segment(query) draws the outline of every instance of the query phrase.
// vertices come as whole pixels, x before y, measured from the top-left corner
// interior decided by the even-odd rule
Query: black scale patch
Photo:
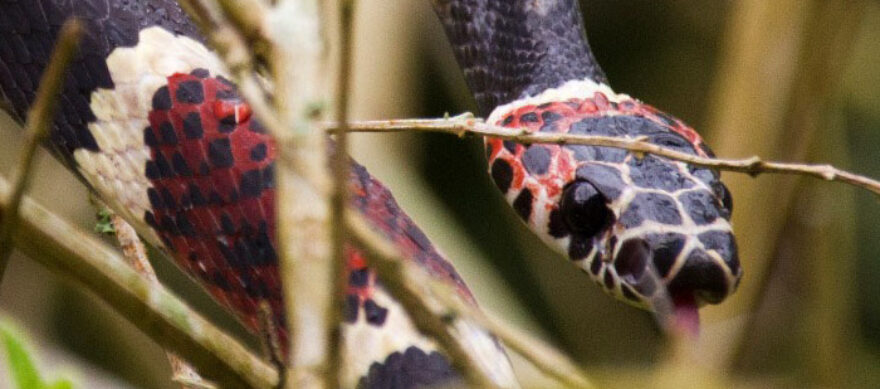
[[[491,175],[498,188],[505,194],[507,193],[513,180],[513,169],[507,161],[499,158],[493,164],[491,170]]]
[[[667,195],[658,193],[638,193],[628,205],[626,209],[621,216],[620,221],[626,228],[633,228],[639,226],[646,220],[650,220],[669,225],[681,225],[682,221],[681,216],[678,211],[675,200],[671,197]]]
[[[513,206],[517,213],[524,221],[528,222],[532,212],[533,202],[533,197],[532,192],[528,188],[524,188],[517,197],[513,203]]]
[[[705,225],[710,224],[716,220],[720,215],[717,208],[718,203],[713,194],[703,190],[687,191],[679,196],[677,196],[683,207],[695,224],[700,225]]]
[[[604,165],[592,164],[586,164],[581,166],[577,169],[575,174],[577,179],[588,181],[607,199],[611,201],[616,200],[620,195],[626,184],[622,181],[621,174],[616,168]]]
[[[547,147],[540,145],[531,145],[526,151],[522,157],[523,164],[528,172],[534,175],[542,175],[547,173],[550,167],[551,161],[551,155],[550,151]]]
[[[659,275],[662,277],[668,276],[671,269],[686,243],[686,236],[675,233],[664,233],[662,234],[648,234],[645,238],[649,245],[654,248],[654,264]]]
[[[737,274],[740,270],[737,248],[735,240],[730,233],[721,231],[710,231],[699,235],[699,239],[707,250],[716,250],[725,261],[733,274]]]
[[[461,379],[443,355],[435,351],[428,353],[412,345],[403,352],[395,352],[391,354],[381,363],[377,362],[372,364],[367,375],[361,378],[357,386],[358,389],[398,389],[423,388],[447,385],[458,386],[452,384]]]
[[[674,164],[666,160],[650,155],[643,158],[634,158],[629,161],[630,168],[630,176],[634,184],[643,188],[650,188],[663,190],[668,192],[672,192],[693,187],[694,183]]]

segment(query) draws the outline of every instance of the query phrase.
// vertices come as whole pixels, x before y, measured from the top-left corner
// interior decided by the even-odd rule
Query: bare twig
[[[260,325],[261,338],[265,351],[273,365],[274,365],[281,371],[286,370],[286,363],[283,352],[284,352],[282,343],[279,338],[278,333],[278,328],[274,320],[274,313],[271,306],[267,300],[261,300],[258,306],[258,317]],[[279,388],[285,385],[286,376],[282,374],[281,381],[278,386]]]
[[[329,202],[332,183],[328,170],[326,137],[317,124],[324,98],[326,68],[318,0],[282,0],[262,18],[270,44],[271,51],[267,57],[274,94],[273,107],[281,127],[279,131],[270,130],[277,143],[276,176],[276,215],[279,259],[290,334],[290,369],[287,386],[291,388],[327,388],[337,386],[326,381],[329,356],[329,345],[337,324],[328,322],[333,310],[332,297],[336,292],[330,287],[334,285]]]
[[[581,370],[574,362],[551,346],[514,327],[507,324],[493,315],[485,313],[461,300],[452,288],[433,279],[422,269],[400,257],[395,247],[369,228],[366,222],[350,213],[347,221],[357,245],[366,252],[371,265],[378,272],[383,283],[401,302],[416,322],[419,329],[437,340],[452,358],[457,367],[479,384],[486,385],[487,378],[481,377],[482,373],[450,330],[450,324],[439,318],[446,317],[460,318],[470,320],[488,330],[547,374],[565,385],[575,388],[589,388],[593,386]]]
[[[0,224],[0,280],[2,280],[12,247],[10,240],[18,221],[19,205],[29,184],[36,149],[48,132],[54,119],[59,94],[64,84],[66,71],[78,47],[80,37],[83,32],[82,25],[74,18],[63,25],[56,45],[47,68],[42,76],[33,106],[29,112],[25,126],[27,136],[25,145],[21,153],[20,158],[13,181],[13,190],[7,212],[2,215],[2,224]]]
[[[320,111],[315,109],[322,100],[322,84],[325,71],[318,1],[280,1],[272,5],[254,0],[241,1],[221,0],[183,0],[187,11],[199,18],[200,26],[231,70],[240,90],[259,118],[276,140],[278,153],[276,164],[276,195],[280,265],[290,332],[290,360],[293,370],[289,376],[288,385],[299,387],[333,387],[325,382],[328,357],[328,345],[334,329],[328,322],[333,291],[327,285],[333,285],[328,200],[331,184],[327,171],[325,137],[316,124]],[[254,72],[259,69],[266,70],[267,82],[261,83]]]
[[[426,294],[426,287],[431,281],[429,276],[423,271],[418,271],[411,266],[407,266],[408,262],[400,259],[397,248],[376,232],[370,226],[360,215],[354,212],[347,212],[346,221],[352,242],[365,252],[372,269],[376,270],[383,283],[409,314],[417,328],[423,333],[434,339],[449,356],[453,365],[462,373],[474,387],[489,388],[496,386],[490,378],[491,374],[482,370],[480,365],[467,350],[460,340],[453,332],[452,326],[455,314],[446,307],[438,306],[436,300]]]
[[[342,364],[342,332],[338,323],[342,323],[342,313],[346,280],[346,250],[347,230],[345,220],[345,214],[348,203],[348,178],[349,174],[348,141],[348,127],[349,93],[352,68],[352,35],[355,0],[340,0],[339,66],[338,73],[336,118],[339,128],[335,135],[335,148],[332,158],[332,166],[334,182],[334,190],[330,205],[331,207],[333,258],[333,283],[331,287],[332,303],[328,322],[334,331],[330,338],[327,376],[326,381],[338,385]]]
[[[520,130],[486,124],[468,113],[447,119],[408,119],[353,122],[349,126],[351,132],[387,132],[424,131],[448,133],[462,137],[468,135],[494,137],[526,144],[538,143],[551,144],[569,144],[611,147],[623,149],[636,153],[656,155],[698,166],[747,174],[753,176],[764,174],[788,174],[809,176],[829,181],[836,181],[859,187],[880,196],[880,181],[839,169],[827,164],[806,164],[766,161],[756,156],[743,159],[706,158],[665,148],[649,142],[642,138],[629,138],[536,132],[530,133],[524,129]],[[327,128],[332,131],[338,130],[338,126],[328,123]]]
[[[498,337],[509,347],[524,357],[547,375],[572,388],[590,388],[594,387],[587,378],[585,373],[568,357],[551,346],[523,331],[513,326],[507,324],[495,315],[483,309],[482,311],[471,306],[456,298],[450,288],[437,282],[429,282],[434,295],[449,309],[455,312],[456,316],[467,318],[473,321]]]
[[[187,360],[205,377],[216,382],[223,382],[226,387],[274,388],[278,381],[277,372],[231,337],[215,327],[162,286],[143,277],[134,270],[111,248],[91,235],[69,224],[28,198],[23,198],[20,207],[20,223],[13,233],[13,241],[23,252],[57,274],[74,281],[106,302],[163,347],[176,353]],[[0,210],[6,210],[10,202],[12,189],[6,181],[0,178]]]
[[[134,269],[148,280],[159,285],[158,279],[148,259],[146,249],[133,227],[117,214],[111,213],[110,218],[117,240],[123,252],[123,256]],[[195,369],[173,352],[166,351],[167,357],[172,368],[173,380],[179,383],[186,389],[202,389],[217,388],[213,384],[205,381],[199,376]],[[99,208],[105,209],[110,212],[104,205],[98,204]]]

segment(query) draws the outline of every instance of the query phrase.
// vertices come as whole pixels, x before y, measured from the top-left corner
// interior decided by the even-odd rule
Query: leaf
[[[49,384],[45,383],[41,377],[26,344],[24,336],[12,325],[8,322],[0,320],[0,343],[5,351],[8,368],[17,389],[73,389],[74,385],[70,380],[63,378],[58,379]],[[0,386],[7,383],[2,376],[0,377]]]
[[[14,380],[17,385],[18,389],[41,389],[45,387],[33,362],[20,337],[14,334],[8,327],[8,325],[2,325],[0,328],[0,337],[6,352],[8,366]]]
[[[103,209],[97,212],[97,221],[95,227],[95,232],[105,235],[115,235],[115,229],[112,223],[111,218],[112,214],[108,209]]]
[[[72,382],[66,379],[60,379],[44,387],[47,389],[73,389],[73,386],[74,387]]]

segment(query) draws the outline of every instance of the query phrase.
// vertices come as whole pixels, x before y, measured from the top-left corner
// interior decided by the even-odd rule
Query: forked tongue
[[[652,308],[655,318],[662,329],[668,334],[675,337],[681,337],[694,339],[698,338],[700,325],[699,320],[698,303],[693,293],[683,292],[668,291],[665,287],[661,287],[652,300]],[[656,285],[664,285],[654,266],[648,266],[648,273],[645,275],[654,278]]]
[[[700,324],[699,317],[698,306],[693,294],[682,294],[684,295],[672,296],[672,302],[673,306],[671,314],[672,317],[668,319],[671,326],[670,330],[678,336],[682,336],[696,338],[699,336]]]

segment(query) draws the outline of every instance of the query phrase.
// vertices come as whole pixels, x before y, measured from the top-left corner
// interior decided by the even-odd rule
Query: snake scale
[[[201,36],[176,3],[170,0],[0,0],[0,94],[16,120],[24,120],[62,22],[74,15],[86,24],[86,33],[64,89],[47,147],[147,240],[163,251],[254,331],[258,330],[257,305],[269,302],[282,340],[286,334],[275,242],[274,181],[275,146]],[[526,145],[486,138],[490,174],[515,211],[539,236],[562,251],[610,294],[633,305],[651,309],[660,296],[671,296],[676,308],[694,310],[701,304],[719,302],[734,291],[741,274],[730,224],[731,198],[716,172],[652,156],[637,157],[620,149],[586,146]],[[637,137],[690,154],[712,155],[697,133],[682,122],[628,96],[614,92],[590,50],[576,0],[432,0],[482,115],[492,124],[535,131]],[[341,383],[346,387],[406,388],[451,382],[459,377],[434,341],[419,334],[406,313],[368,267],[358,247],[348,247],[347,294],[344,318],[344,367]],[[424,267],[432,276],[455,287],[466,301],[477,304],[461,277],[396,203],[390,191],[353,161],[348,183],[353,205],[410,260]],[[463,318],[450,322],[468,350],[502,388],[518,386],[501,344],[483,329]]]

